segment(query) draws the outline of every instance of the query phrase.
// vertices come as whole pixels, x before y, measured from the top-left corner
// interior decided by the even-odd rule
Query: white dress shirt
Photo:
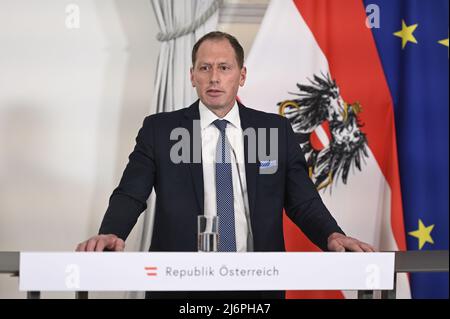
[[[222,120],[227,120],[226,136],[236,156],[236,159],[232,150],[230,155],[232,170],[235,223],[237,252],[252,251],[253,244],[251,238],[249,224],[249,211],[245,171],[245,163],[243,132],[241,125],[238,104],[235,102],[234,106]],[[200,101],[199,106],[201,131],[202,149],[202,160],[204,187],[204,214],[207,216],[217,216],[215,163],[216,149],[220,133],[218,129],[213,123],[216,119],[221,119],[211,111]],[[236,168],[239,164],[239,169]]]

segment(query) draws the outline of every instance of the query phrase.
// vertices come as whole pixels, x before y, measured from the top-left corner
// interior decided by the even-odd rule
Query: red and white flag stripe
[[[361,130],[366,134],[369,145],[369,156],[364,163],[361,171],[355,170],[351,172],[346,185],[341,182],[330,192],[325,190],[320,193],[324,202],[347,234],[372,244],[381,251],[405,250],[406,246],[398,169],[393,108],[393,104],[371,30],[365,26],[366,17],[363,2],[359,0],[272,0],[247,60],[248,77],[245,86],[240,90],[239,97],[244,104],[267,112],[278,113],[278,102],[295,99],[290,92],[297,92],[297,84],[308,84],[314,75],[330,74],[339,87],[342,100],[352,103],[359,102],[363,110],[359,115],[364,125]],[[285,237],[287,251],[317,250],[289,220],[285,217]],[[354,297],[350,292],[288,292],[287,298],[312,297]],[[329,144],[331,136],[324,126],[311,135],[313,147],[325,147]],[[408,276],[400,275],[397,284],[398,298],[410,298]]]

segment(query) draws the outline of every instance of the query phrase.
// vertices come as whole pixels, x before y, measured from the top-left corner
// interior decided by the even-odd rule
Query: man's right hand
[[[98,252],[103,251],[106,249],[112,251],[124,251],[125,245],[124,241],[120,238],[113,234],[109,234],[105,235],[100,235],[94,236],[87,240],[77,245],[76,251],[83,252],[94,251]]]

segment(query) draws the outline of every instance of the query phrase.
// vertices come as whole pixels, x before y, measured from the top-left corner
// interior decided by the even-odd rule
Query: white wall
[[[145,115],[151,113],[150,104],[153,88],[153,80],[159,48],[156,36],[158,29],[149,0],[81,0],[73,1],[51,0],[1,0],[0,5],[0,251],[72,251],[78,242],[96,233],[108,202],[111,192],[118,182],[130,151],[134,145],[134,139]],[[0,297],[23,297],[17,290],[17,280],[0,274]],[[66,29],[66,5],[76,3],[80,9],[80,29]],[[138,250],[131,237],[128,250]]]
[[[154,111],[150,109],[159,44],[156,39],[158,29],[149,0],[0,0],[0,251],[72,251],[77,243],[96,233],[107,206],[110,194],[119,181],[143,118]],[[259,25],[223,24],[220,29],[235,34],[248,52]],[[18,279],[0,274],[0,298],[23,298],[26,294],[18,292]],[[76,4],[80,10],[80,29],[66,28],[66,9],[68,4]],[[139,222],[127,241],[127,251],[139,251],[137,240],[141,226]],[[73,298],[73,293],[44,293],[43,298]],[[96,293],[94,297],[124,297],[122,293]]]

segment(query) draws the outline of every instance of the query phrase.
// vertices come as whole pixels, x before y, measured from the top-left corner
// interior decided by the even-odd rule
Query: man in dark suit
[[[233,36],[220,32],[213,32],[206,35],[194,46],[192,56],[191,80],[198,93],[199,100],[187,108],[168,113],[155,114],[146,118],[136,140],[136,144],[118,187],[113,192],[98,235],[78,245],[77,251],[124,250],[124,242],[141,214],[146,209],[146,201],[154,187],[157,196],[154,227],[150,251],[197,251],[197,215],[219,216],[219,251],[284,251],[283,226],[283,209],[292,221],[322,250],[335,251],[375,251],[371,246],[346,236],[324,205],[308,175],[305,159],[288,120],[278,115],[261,112],[245,107],[236,100],[239,87],[244,85],[247,71],[243,65],[244,53],[240,44]],[[279,293],[262,295],[272,297],[283,296]]]

